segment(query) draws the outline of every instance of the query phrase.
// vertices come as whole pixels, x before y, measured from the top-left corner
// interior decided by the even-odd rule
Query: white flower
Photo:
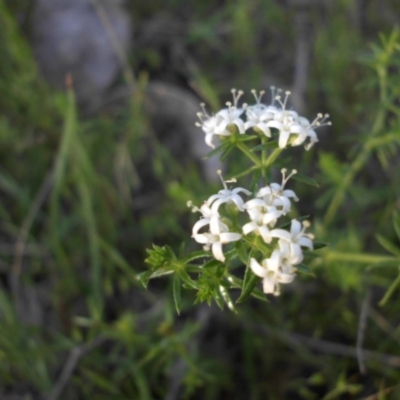
[[[218,112],[216,116],[219,118],[219,123],[217,128],[219,132],[226,132],[232,125],[236,125],[238,129],[240,134],[245,134],[245,126],[244,122],[240,117],[244,110],[240,108],[239,109],[234,106],[232,106],[230,102],[227,102],[228,107]]]
[[[246,223],[242,228],[242,232],[246,235],[253,232],[257,235],[260,235],[266,243],[270,243],[272,240],[271,232],[268,225],[272,227],[276,224],[277,219],[282,215],[281,211],[278,211],[275,207],[267,205],[264,200],[260,199],[253,199],[245,203],[244,207],[247,211],[250,218],[250,222]]]
[[[216,148],[212,141],[214,135],[218,135],[225,136],[231,135],[231,132],[224,130],[220,131],[220,125],[222,121],[221,117],[217,116],[210,116],[206,113],[203,102],[200,106],[203,108],[203,112],[199,112],[197,115],[202,123],[196,123],[196,126],[201,127],[205,134],[206,134],[205,139],[206,144],[212,148]]]
[[[309,221],[305,221],[301,224],[298,220],[293,219],[291,222],[290,232],[286,230],[282,229],[275,229],[270,232],[270,236],[274,237],[279,239],[278,243],[281,253],[287,258],[289,262],[293,265],[301,263],[304,257],[302,251],[302,247],[306,247],[313,251],[313,241],[312,243],[313,235],[311,234],[306,234],[305,229],[310,226]]]
[[[220,169],[217,172],[221,179],[224,189],[220,190],[217,194],[212,195],[205,203],[209,208],[210,206],[213,211],[217,211],[220,205],[224,203],[228,203],[229,204],[234,203],[240,211],[244,210],[243,206],[244,202],[241,196],[238,194],[242,192],[249,196],[252,193],[246,189],[240,187],[232,189],[228,189],[226,183],[236,182],[236,178],[229,181],[224,181],[222,177],[222,173]]]
[[[278,110],[273,106],[267,106],[261,103],[261,99],[265,91],[260,91],[258,97],[255,90],[253,88],[252,92],[258,104],[246,107],[246,116],[247,120],[245,124],[245,129],[254,128],[263,132],[267,137],[271,137],[271,133],[269,128],[267,122],[274,118],[274,113]]]
[[[290,211],[291,207],[291,203],[290,199],[293,198],[295,202],[299,200],[296,195],[294,191],[288,189],[284,190],[286,184],[290,177],[297,173],[296,169],[291,171],[293,172],[286,177],[286,171],[287,171],[284,167],[281,171],[282,175],[282,184],[273,183],[259,190],[256,196],[263,199],[269,205],[277,207],[281,207],[282,214],[285,215]]]
[[[285,283],[283,284],[291,283],[295,277],[294,270],[290,264],[286,261],[279,250],[274,250],[271,257],[262,261],[261,265],[253,258],[250,259],[250,267],[254,273],[256,275],[262,278],[263,288],[263,292],[267,294],[271,293],[277,296],[280,292],[279,283]]]
[[[305,147],[306,150],[309,150],[318,140],[316,133],[314,129],[326,125],[331,125],[330,121],[325,122],[329,116],[328,114],[322,115],[320,112],[312,123],[309,122],[309,120],[303,117],[298,117],[298,121],[303,128],[303,133],[299,135],[292,143],[292,146],[296,146],[301,144],[308,138],[310,139],[309,143]]]
[[[259,104],[252,106],[248,106],[246,110],[246,114],[247,120],[245,124],[245,128],[246,130],[250,128],[256,128],[264,133],[267,137],[271,137],[271,133],[267,123],[273,119],[274,115],[273,111],[269,107]]]
[[[295,134],[298,135],[303,133],[304,129],[297,120],[296,116],[293,111],[284,111],[286,110],[275,113],[273,120],[269,121],[267,124],[268,127],[275,128],[279,130],[279,135],[278,146],[282,149],[286,147],[288,143],[291,134]]]
[[[239,240],[242,236],[240,233],[229,232],[229,228],[221,221],[217,218],[213,217],[210,219],[204,218],[195,223],[193,227],[192,233],[192,237],[199,243],[204,244],[204,249],[212,251],[214,258],[222,262],[226,260],[222,249],[222,245],[227,243]],[[199,231],[209,224],[210,232],[199,233]]]
[[[238,129],[240,134],[245,133],[245,126],[244,122],[240,117],[244,111],[247,106],[245,103],[242,108],[238,108],[238,102],[240,98],[243,94],[243,90],[236,91],[236,89],[232,89],[231,91],[233,98],[233,106],[231,102],[227,102],[226,104],[228,107],[218,112],[217,115],[220,119],[218,130],[222,132],[228,130],[232,125],[236,125]]]

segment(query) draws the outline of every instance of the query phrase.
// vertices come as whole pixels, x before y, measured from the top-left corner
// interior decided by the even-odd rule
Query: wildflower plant
[[[291,147],[303,145],[306,151],[311,149],[318,139],[315,129],[323,125],[330,125],[327,115],[320,114],[311,122],[288,107],[289,93],[271,87],[272,101],[268,106],[262,102],[264,92],[251,91],[255,100],[254,104],[239,103],[244,92],[232,89],[233,102],[227,102],[225,108],[212,115],[208,114],[203,103],[196,125],[204,131],[206,144],[212,148],[210,156],[220,155],[221,159],[229,164],[228,159],[236,148],[243,153],[252,165],[225,181],[221,170],[217,171],[221,179],[223,188],[198,205],[189,200],[187,205],[199,218],[193,225],[191,235],[193,240],[201,245],[204,249],[186,254],[184,244],[177,255],[169,246],[160,247],[156,246],[148,250],[149,257],[145,260],[151,268],[139,276],[145,286],[150,279],[167,274],[173,274],[173,292],[177,312],[181,307],[181,286],[197,291],[197,302],[215,300],[220,307],[227,305],[231,310],[235,310],[232,293],[239,291],[235,303],[244,302],[250,295],[264,300],[267,295],[280,295],[281,286],[293,282],[298,272],[310,272],[304,263],[305,251],[310,252],[322,246],[314,242],[314,236],[308,231],[310,224],[306,217],[296,218],[291,217],[293,203],[300,201],[295,192],[287,187],[290,180],[295,179],[316,186],[315,181],[298,173],[296,169],[281,168],[281,182],[274,182],[272,173],[281,163],[279,157]],[[239,179],[245,183],[246,187],[235,186]],[[257,286],[261,280],[262,292]]]

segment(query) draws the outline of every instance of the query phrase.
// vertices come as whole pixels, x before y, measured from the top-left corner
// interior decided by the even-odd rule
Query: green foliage
[[[312,56],[306,97],[308,111],[329,111],[334,126],[319,135],[320,141],[301,162],[295,157],[290,167],[299,170],[292,184],[301,200],[293,214],[310,216],[318,250],[307,255],[307,266],[299,264],[300,279],[277,299],[267,299],[260,289],[260,279],[248,268],[249,246],[233,243],[225,252],[228,264],[221,263],[192,243],[177,250],[181,241],[188,242],[194,219],[185,206],[187,199],[198,205],[220,186],[204,183],[194,165],[179,165],[155,136],[143,114],[143,94],[149,77],[144,74],[138,80],[138,87],[126,109],[83,118],[75,103],[73,84],[60,93],[48,88],[40,77],[25,33],[33,2],[0,0],[0,323],[0,397],[49,398],[72,357],[76,362],[59,399],[160,399],[180,386],[176,399],[321,399],[398,398],[400,283],[399,145],[400,141],[400,34],[386,19],[396,15],[397,1],[367,2],[360,14],[354,1],[339,1],[302,10],[289,2],[269,1],[197,2],[189,7],[180,0],[128,3],[138,29],[151,17],[162,12],[186,21],[185,33],[173,37],[171,48],[186,49],[180,61],[179,80],[187,77],[191,87],[216,111],[225,100],[229,87],[258,88],[270,83],[288,85],[293,74],[297,16],[308,12]],[[246,180],[247,173],[255,174],[249,185],[255,191],[262,176],[277,173],[262,168],[280,160],[276,141],[258,144],[255,135],[223,141],[215,153],[236,160],[226,176]],[[161,190],[157,202],[148,212],[138,212],[142,164],[149,164],[154,186]],[[361,347],[376,353],[364,353],[368,376],[360,375],[355,352],[362,304],[368,300],[370,308]],[[156,49],[135,49],[135,65],[147,64],[155,72],[171,66]],[[274,156],[260,166],[263,152]],[[211,304],[236,312],[220,311]],[[257,246],[256,255],[266,250]]]

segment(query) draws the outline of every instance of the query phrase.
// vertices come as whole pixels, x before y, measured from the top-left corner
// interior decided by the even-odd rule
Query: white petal
[[[192,231],[192,236],[194,237],[197,235],[199,230],[203,227],[209,224],[210,220],[211,219],[206,218],[202,218],[204,219],[201,219],[194,224]]]
[[[273,229],[270,233],[271,237],[281,239],[286,241],[291,242],[292,237],[290,233],[287,231],[283,229]]]
[[[254,222],[249,222],[242,227],[242,231],[244,235],[246,235],[255,230],[258,229],[258,225]]]
[[[290,246],[290,263],[295,265],[296,264],[300,264],[298,263],[302,262],[304,257],[300,246],[292,243]]]
[[[305,236],[302,236],[297,242],[300,246],[310,248],[308,249],[313,250],[313,243],[311,239]]]
[[[241,234],[232,232],[224,232],[220,234],[220,240],[223,244],[239,240],[242,236]]]
[[[268,273],[267,269],[262,267],[254,258],[251,258],[250,261],[250,267],[254,274],[260,277],[266,277]]]
[[[280,273],[278,276],[278,281],[279,283],[283,283],[285,284],[290,283],[294,280],[295,276],[295,274]]]
[[[245,126],[244,122],[240,119],[235,119],[235,121],[233,123],[238,127],[240,135],[241,134],[245,133]]]
[[[193,235],[194,240],[198,243],[203,244],[208,244],[210,242],[209,237],[207,234],[195,234],[197,235]]]
[[[267,207],[267,205],[265,201],[263,199],[259,198],[255,198],[255,199],[250,200],[244,204],[244,208],[246,209],[250,209],[256,207]]]
[[[222,250],[222,243],[218,242],[215,242],[211,247],[212,252],[214,256],[214,258],[222,262],[226,261],[225,260],[225,257]]]
[[[295,146],[301,145],[305,140],[306,140],[307,136],[306,134],[298,134],[297,138],[290,144],[294,147]]]
[[[220,205],[227,202],[227,199],[221,198],[219,198],[213,203],[211,207],[211,211],[214,213],[217,213]]]
[[[279,248],[282,258],[290,258],[290,243],[287,241],[280,239],[278,242]]]
[[[301,223],[297,220],[293,219],[291,222],[291,225],[290,232],[293,237],[297,236],[301,231],[302,227]]]
[[[298,134],[302,134],[303,132],[305,135],[305,131],[303,127],[299,125],[295,124],[292,124],[290,127],[290,133]]]
[[[282,195],[288,198],[292,198],[296,201],[298,201],[299,200],[296,195],[294,191],[289,189],[287,189],[282,192]]]
[[[266,260],[267,265],[269,270],[274,272],[278,271],[281,263],[281,254],[279,250],[274,250],[270,258]]]
[[[265,214],[264,215],[262,220],[263,224],[267,225],[270,224],[274,225],[279,217],[280,217],[281,213],[277,211],[273,212],[269,212]]]
[[[232,193],[236,194],[242,192],[246,194],[246,195],[250,195],[251,193],[252,192],[244,188],[238,187],[239,188],[234,188],[232,191]]]
[[[215,149],[215,145],[212,143],[213,135],[214,134],[206,134],[205,139],[205,143],[210,147],[214,149]]]
[[[281,130],[279,135],[279,139],[278,144],[280,149],[281,148],[282,149],[286,147],[290,134],[290,132],[289,131]]]
[[[207,204],[209,206],[216,200],[220,198],[220,195],[219,194],[215,194],[211,196],[210,196],[208,200],[204,203]]]
[[[272,192],[270,186],[266,186],[266,187],[260,189],[257,194],[256,196],[259,197],[263,197],[267,195],[270,195]]]
[[[275,293],[275,289],[276,283],[275,279],[270,277],[265,277],[263,280],[263,292],[267,294],[274,293]]]
[[[269,127],[275,128],[279,130],[280,131],[284,129],[284,125],[280,122],[275,120],[271,120],[273,121],[269,121],[266,125]]]
[[[271,231],[265,226],[260,226],[258,230],[265,243],[269,244],[272,240]]]

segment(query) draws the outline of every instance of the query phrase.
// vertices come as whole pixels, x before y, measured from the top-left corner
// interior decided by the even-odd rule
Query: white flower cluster
[[[257,95],[257,91],[251,90],[257,103],[253,105],[242,104],[240,108],[237,103],[244,92],[232,89],[233,99],[233,103],[227,102],[227,108],[221,110],[214,115],[208,115],[203,104],[201,104],[203,110],[197,114],[200,120],[196,125],[202,128],[205,134],[205,141],[208,146],[215,148],[213,141],[213,136],[228,136],[233,134],[237,129],[240,134],[245,134],[247,130],[252,129],[258,132],[262,132],[266,137],[271,138],[271,128],[277,129],[279,132],[278,146],[282,149],[288,145],[295,146],[302,145],[308,138],[309,140],[305,147],[306,150],[310,149],[318,140],[317,136],[314,129],[324,125],[330,125],[331,123],[327,121],[329,114],[318,114],[314,121],[310,123],[308,119],[298,115],[295,111],[286,109],[287,101],[290,95],[289,91],[285,91],[285,97],[283,100],[280,94],[281,90],[271,87],[273,103],[269,105],[262,104],[261,101],[264,91],[262,91]]]
[[[261,237],[263,242],[270,245],[272,251],[270,257],[263,260],[259,263],[255,258],[250,258],[250,267],[255,274],[263,279],[263,292],[279,295],[279,283],[292,283],[296,271],[295,266],[303,261],[302,247],[313,249],[312,235],[304,232],[309,225],[308,221],[301,224],[298,220],[292,219],[290,231],[283,229],[274,229],[279,218],[289,212],[291,208],[291,200],[298,201],[296,194],[291,190],[284,189],[288,179],[297,172],[293,170],[286,178],[286,170],[282,168],[282,184],[272,183],[258,190],[254,198],[244,201],[241,195],[251,196],[251,192],[243,188],[229,189],[223,180],[224,189],[213,195],[199,208],[194,206],[189,201],[188,206],[192,208],[192,212],[201,212],[201,219],[193,225],[192,236],[197,242],[203,244],[205,250],[211,250],[214,258],[222,262],[226,260],[222,246],[228,243],[238,241],[244,236],[254,234]],[[242,213],[247,214],[246,223],[238,224],[238,218],[231,218],[220,213],[220,207],[223,203],[234,210],[234,215]]]

